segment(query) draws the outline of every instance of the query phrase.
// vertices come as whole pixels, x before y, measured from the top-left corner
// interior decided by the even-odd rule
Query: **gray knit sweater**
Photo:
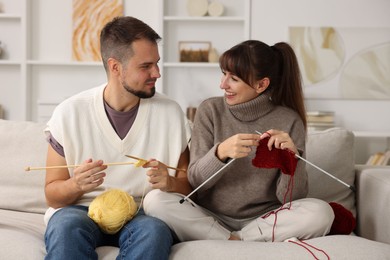
[[[191,185],[196,188],[226,164],[216,157],[216,147],[227,138],[238,133],[255,133],[255,131],[264,132],[270,129],[282,130],[289,133],[301,155],[305,157],[305,130],[302,122],[298,114],[289,108],[273,105],[266,93],[252,100],[242,104],[231,106],[226,103],[223,97],[216,97],[205,100],[197,110],[195,118],[191,144],[191,159],[189,167],[188,176]],[[281,205],[284,199],[290,178],[289,175],[282,174],[279,169],[265,169],[257,168],[252,165],[252,160],[255,156],[256,149],[254,148],[248,157],[237,159],[200,189],[194,199],[198,204],[217,214],[221,214],[236,219],[243,219],[258,216]],[[308,191],[307,174],[304,162],[300,160],[295,171],[292,196],[293,200],[305,197]]]

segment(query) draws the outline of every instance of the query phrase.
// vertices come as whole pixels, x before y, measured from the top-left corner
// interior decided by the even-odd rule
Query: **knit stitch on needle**
[[[292,176],[294,175],[297,164],[298,159],[295,157],[294,153],[289,150],[285,150],[274,148],[270,151],[267,145],[269,138],[266,138],[259,141],[259,145],[257,148],[255,157],[252,161],[253,165],[258,168],[278,168],[285,174]]]

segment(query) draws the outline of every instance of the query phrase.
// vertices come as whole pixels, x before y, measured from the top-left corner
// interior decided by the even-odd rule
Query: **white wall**
[[[15,43],[10,45],[6,57],[11,63],[4,61],[0,66],[0,102],[4,107],[6,119],[21,120],[26,118],[23,107],[32,107],[31,115],[33,120],[37,120],[38,101],[48,102],[42,107],[48,109],[47,115],[50,116],[52,108],[58,100],[105,81],[105,74],[102,66],[83,66],[65,64],[71,61],[71,22],[72,0],[0,0],[4,3],[10,13],[20,14],[22,18],[1,19],[0,32],[2,40]],[[269,44],[288,40],[288,26],[321,26],[377,28],[390,28],[390,0],[252,0],[250,38],[261,40]],[[362,135],[377,136],[358,143],[358,150],[366,152],[358,155],[358,162],[364,162],[368,154],[390,147],[390,138],[383,137],[390,134],[390,101],[325,99],[306,99],[308,110],[331,110],[336,112],[336,124],[354,131],[369,131]],[[137,17],[150,25],[162,35],[161,12],[162,0],[124,0],[125,14]],[[218,92],[217,85],[215,90],[199,91],[193,94],[199,99],[205,98]],[[216,85],[220,78],[206,77],[202,78],[206,85]],[[26,40],[23,32],[25,27],[30,28],[27,38],[33,40],[24,46]],[[25,26],[25,12],[34,15]],[[230,39],[237,34],[228,31]],[[179,97],[184,99],[190,94],[186,93]],[[24,8],[24,3],[29,3],[29,8]],[[22,59],[30,60],[26,66],[26,61],[18,61]],[[189,75],[183,75],[188,81]],[[171,48],[178,48],[174,43]],[[199,83],[193,80],[194,85]],[[27,67],[29,73],[25,73]]]
[[[251,14],[252,20],[250,37],[264,41],[270,44],[278,41],[287,40],[287,30],[289,26],[329,26],[362,27],[370,28],[381,27],[390,28],[390,0],[384,0],[284,0],[252,0],[252,9]],[[71,16],[72,0],[34,0],[31,5],[31,10],[34,15],[30,35],[33,35],[28,59],[37,60],[65,61],[71,58]],[[336,124],[352,130],[390,132],[390,118],[387,114],[390,109],[390,101],[325,99],[307,99],[307,110],[332,110],[336,112]],[[32,65],[32,92],[35,96],[31,98],[33,107],[36,106],[36,100],[46,100],[53,99],[53,93],[58,96],[67,96],[80,91],[76,84],[84,85],[83,81],[88,81],[88,87],[105,80],[104,72],[98,67],[92,67],[86,70],[90,72],[85,76],[69,72],[73,79],[65,86],[61,80],[57,80],[56,90],[49,83],[50,89],[40,86],[45,86],[44,81],[51,80],[47,76],[43,77],[41,71],[51,70],[52,65]],[[162,0],[124,0],[126,15],[132,15],[143,20],[154,28],[161,34],[162,30],[160,9],[162,4]],[[13,65],[10,69],[6,66],[2,66],[3,73],[13,80],[3,80],[3,85],[18,84],[18,76],[13,74],[19,73]],[[2,91],[3,103],[8,104],[9,99],[20,96],[18,89],[5,87]],[[10,111],[14,106],[8,105],[8,119],[17,119],[21,117],[16,112]],[[54,65],[52,77],[57,77],[58,70]],[[216,82],[220,79],[210,79],[210,82]],[[88,75],[95,75],[97,71],[98,76],[94,77]],[[13,0],[8,0],[7,3],[13,3]],[[65,66],[63,70],[71,69]]]
[[[386,0],[373,0],[371,1],[363,0],[296,0],[292,1],[286,0],[252,0],[252,11],[251,38],[261,40],[269,44],[273,44],[276,42],[288,40],[288,26],[321,26],[374,28],[379,27],[390,28],[390,1]],[[326,110],[335,111],[336,115],[336,123],[340,126],[353,130],[364,131],[385,131],[390,133],[390,101],[360,100],[324,99],[307,99],[307,110]]]

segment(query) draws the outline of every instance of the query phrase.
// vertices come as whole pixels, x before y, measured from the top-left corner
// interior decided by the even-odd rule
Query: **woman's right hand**
[[[216,156],[222,161],[226,161],[229,158],[240,158],[248,156],[252,150],[253,145],[255,147],[259,146],[260,134],[237,134],[230,137],[218,145],[216,152]]]

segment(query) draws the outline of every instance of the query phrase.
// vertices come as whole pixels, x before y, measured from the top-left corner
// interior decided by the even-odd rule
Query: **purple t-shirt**
[[[128,111],[124,112],[117,111],[112,108],[104,101],[104,105],[106,113],[111,124],[118,135],[122,139],[124,139],[132,126],[135,120],[139,106],[139,102],[135,107]],[[62,145],[58,143],[54,137],[49,133],[47,140],[55,151],[62,156],[65,157],[64,151]]]

